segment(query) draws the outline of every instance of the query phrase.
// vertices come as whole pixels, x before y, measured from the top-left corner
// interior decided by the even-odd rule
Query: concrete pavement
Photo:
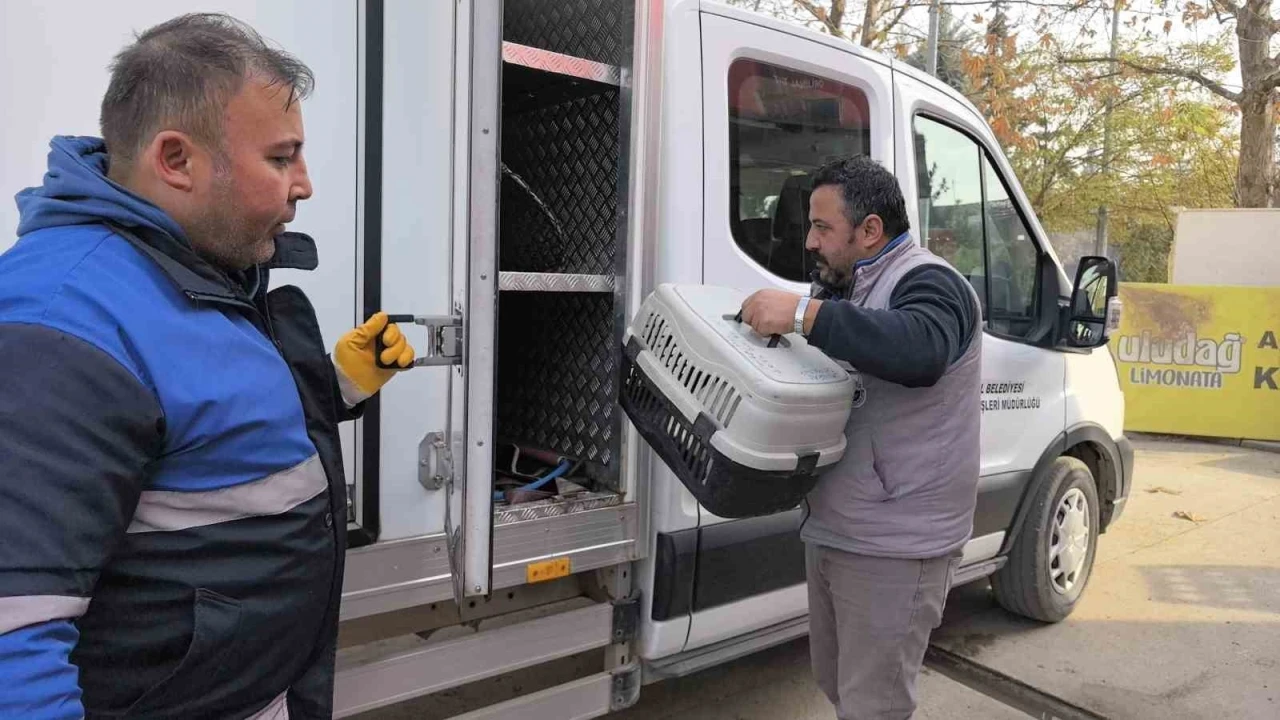
[[[816,686],[810,671],[807,639],[800,639],[690,676],[665,681],[644,687],[637,705],[625,711],[607,716],[608,720],[832,720],[835,716],[831,704]],[[1024,720],[1027,716],[926,668],[917,685],[919,709],[912,720]]]
[[[955,590],[949,603],[947,617],[934,638],[934,643],[1106,717],[1138,720],[1280,718],[1280,456],[1245,448],[1144,438],[1139,441],[1134,494],[1118,525],[1101,539],[1093,577],[1076,612],[1061,624],[1046,626],[1014,617],[995,606],[984,583]]]

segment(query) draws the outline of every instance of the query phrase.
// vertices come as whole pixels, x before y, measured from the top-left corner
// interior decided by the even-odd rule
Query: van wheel
[[[1008,611],[1045,622],[1059,622],[1072,612],[1090,577],[1095,556],[1099,529],[1099,505],[1095,480],[1089,468],[1077,458],[1063,456],[1056,459],[1048,471],[1048,477],[1031,500],[1030,512],[1013,545],[1007,564],[992,576],[992,587],[997,601]]]

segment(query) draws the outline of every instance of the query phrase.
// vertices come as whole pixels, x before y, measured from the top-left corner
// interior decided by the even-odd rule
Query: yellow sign
[[[1126,429],[1134,431],[1280,441],[1280,287],[1223,287],[1122,283],[1119,292],[1124,307],[1120,327],[1110,340],[1110,348],[1117,363],[1126,402]]]

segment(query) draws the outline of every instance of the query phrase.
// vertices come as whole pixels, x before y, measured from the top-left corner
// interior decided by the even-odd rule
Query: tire
[[[1008,611],[1043,622],[1056,623],[1066,618],[1073,610],[1091,577],[1099,532],[1099,505],[1096,483],[1089,468],[1077,458],[1064,456],[1056,459],[1033,497],[1027,517],[1015,540],[1006,564],[992,576],[991,583],[995,598]]]

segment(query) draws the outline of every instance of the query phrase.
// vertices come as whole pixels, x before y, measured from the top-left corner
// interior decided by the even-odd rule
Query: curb
[[[1272,453],[1280,454],[1280,442],[1268,441],[1246,440],[1241,440],[1241,447]]]
[[[1183,441],[1237,447],[1275,454],[1280,454],[1280,442],[1272,441],[1187,435],[1138,432],[1130,432],[1125,435],[1134,439],[1145,439],[1155,441]]]

